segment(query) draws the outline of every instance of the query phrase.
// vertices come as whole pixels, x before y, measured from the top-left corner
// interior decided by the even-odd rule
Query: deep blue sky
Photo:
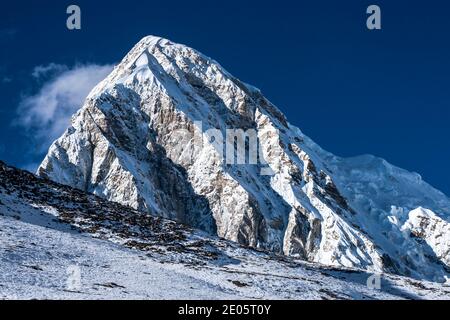
[[[0,159],[21,167],[39,161],[43,155],[37,153],[32,137],[21,128],[11,124],[16,116],[16,109],[23,96],[39,90],[31,75],[34,66],[52,63],[71,65],[78,63],[95,63],[102,64],[118,62],[140,38],[148,34],[159,35],[195,48],[218,61],[235,76],[262,89],[263,93],[286,114],[290,122],[298,126],[324,148],[338,155],[347,156],[369,153],[382,157],[396,165],[419,173],[434,186],[450,195],[450,140],[450,42],[450,3],[446,1],[409,1],[405,0],[373,1],[358,0],[300,1],[128,1],[19,1],[2,1],[0,9],[0,78],[12,80],[0,82]],[[68,31],[65,26],[67,6],[74,3],[82,8],[82,31]],[[382,10],[382,31],[367,31],[365,9],[371,4],[378,4]]]

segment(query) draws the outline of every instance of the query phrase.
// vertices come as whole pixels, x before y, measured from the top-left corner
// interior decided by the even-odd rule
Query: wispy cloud
[[[70,68],[64,65],[50,64],[49,65],[36,67],[32,72],[32,76],[37,79],[45,79],[45,81],[40,81],[40,89],[36,94],[29,96],[25,96],[20,103],[18,110],[18,119],[17,123],[25,128],[42,144],[43,148],[47,148],[54,140],[60,136],[69,125],[71,116],[81,107],[85,99],[94,86],[107,76],[112,71],[113,65],[99,65],[95,64],[81,65]]]
[[[64,65],[53,63],[51,63],[47,65],[41,65],[37,66],[33,69],[32,76],[37,79],[40,79],[44,77],[51,76],[56,74],[60,74],[65,71],[67,71],[70,69],[65,65]]]

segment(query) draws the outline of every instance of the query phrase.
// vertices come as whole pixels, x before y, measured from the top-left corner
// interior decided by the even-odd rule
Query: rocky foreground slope
[[[255,88],[238,80],[213,60],[192,49],[161,38],[149,36],[141,40],[105,80],[93,90],[82,107],[73,118],[70,128],[53,144],[38,171],[38,175],[161,217],[169,218],[241,244],[332,266],[356,267],[379,272],[383,271],[441,282],[449,280],[450,254],[450,199],[423,181],[419,175],[399,169],[376,157],[368,155],[344,160],[323,150],[297,128],[288,123],[284,115]],[[241,159],[233,153],[241,141],[251,157]],[[236,138],[226,136],[229,129],[241,129]],[[243,134],[255,133],[256,143]],[[234,164],[244,159],[245,164]]]
[[[416,280],[388,274],[381,275],[380,286],[367,286],[367,281],[372,275],[361,270],[333,268],[244,248],[234,243],[207,236],[204,232],[196,231],[169,220],[161,219],[48,180],[40,179],[29,173],[10,167],[0,161],[0,299],[450,299],[450,289],[448,285]]]

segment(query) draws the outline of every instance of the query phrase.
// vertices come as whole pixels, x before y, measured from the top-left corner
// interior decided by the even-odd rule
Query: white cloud
[[[41,78],[50,74],[59,74],[65,71],[69,70],[69,68],[65,65],[51,63],[47,65],[41,65],[37,66],[33,69],[32,76],[37,79]]]
[[[106,77],[113,69],[113,65],[98,65],[94,64],[84,65],[80,65],[70,68],[66,66],[54,64],[50,64],[47,66],[38,66],[33,71],[33,77],[39,78],[53,72],[53,77],[43,83],[37,94],[24,97],[21,102],[18,109],[19,115],[18,123],[27,129],[42,143],[45,149],[57,138],[62,134],[69,125],[71,116],[81,107],[85,99],[94,86]]]

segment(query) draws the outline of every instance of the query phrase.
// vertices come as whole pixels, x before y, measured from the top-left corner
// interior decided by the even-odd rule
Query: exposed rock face
[[[398,169],[375,157],[367,156],[351,159],[342,159],[324,151],[297,128],[289,124],[283,114],[255,88],[241,82],[226,71],[215,61],[188,47],[150,36],[141,40],[107,78],[93,90],[80,110],[73,118],[71,127],[51,147],[47,156],[38,170],[39,175],[150,213],[179,221],[242,244],[282,253],[325,264],[358,267],[375,271],[387,271],[440,281],[447,276],[450,203],[448,198],[422,181],[418,175]],[[408,219],[394,213],[401,211],[406,213],[420,206],[425,207],[438,219],[444,241],[437,240],[432,226],[421,228],[422,236],[412,240],[403,232]],[[255,132],[258,143],[252,143],[252,136],[245,144],[245,136],[238,137],[236,141],[243,141],[247,151],[258,149],[257,164],[232,164],[228,153],[239,146],[225,147],[226,129],[242,129],[244,133]],[[414,251],[404,251],[405,246],[410,247],[413,240]],[[415,259],[416,254],[422,255],[423,261]]]

